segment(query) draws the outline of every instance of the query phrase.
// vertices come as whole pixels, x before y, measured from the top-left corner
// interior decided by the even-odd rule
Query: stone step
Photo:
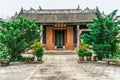
[[[67,55],[76,54],[76,51],[72,50],[49,50],[45,51],[45,54],[52,55]]]

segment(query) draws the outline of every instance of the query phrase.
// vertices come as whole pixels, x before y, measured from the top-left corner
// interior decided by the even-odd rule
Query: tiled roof
[[[39,8],[41,9],[36,9],[36,10],[32,8],[29,10],[23,10],[23,7],[20,12],[21,13],[14,15],[17,16],[21,16],[32,19],[36,19],[36,22],[39,23],[73,23],[88,22],[92,22],[92,19],[95,18],[95,14],[94,14],[96,10],[97,9],[89,9],[87,6],[87,8],[83,10],[79,9],[43,9]]]

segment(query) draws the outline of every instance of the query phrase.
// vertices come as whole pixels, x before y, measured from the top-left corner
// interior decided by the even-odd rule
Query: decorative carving
[[[57,28],[65,28],[66,26],[66,24],[55,24],[54,27]]]
[[[29,9],[29,11],[33,11],[36,10],[32,8],[32,7]]]
[[[39,8],[40,9],[33,9],[32,7],[28,10],[24,10],[24,13],[84,13],[95,12],[97,10],[95,9],[89,9],[88,7],[84,9],[85,10],[80,9],[80,5],[78,5],[77,9],[60,9],[62,10],[58,9],[60,10],[56,9],[52,9],[48,10],[50,9],[46,10],[42,9],[40,5]],[[23,7],[21,10],[21,14],[23,11]]]
[[[91,12],[91,11],[87,6],[84,10],[84,12],[85,12],[88,13],[86,12]]]

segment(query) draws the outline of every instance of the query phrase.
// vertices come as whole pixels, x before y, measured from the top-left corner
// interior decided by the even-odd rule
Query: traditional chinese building
[[[40,34],[42,36],[41,39],[41,43],[43,43],[43,44],[47,51],[48,50],[61,49],[70,50],[74,50],[78,45],[79,47],[80,41],[80,35],[84,33],[88,32],[88,30],[86,26],[86,24],[91,23],[92,23],[92,19],[95,18],[95,14],[94,14],[97,9],[91,9],[87,8],[83,10],[78,8],[79,9],[40,9],[42,8],[36,9],[36,10],[32,8],[29,10],[25,10],[22,8],[19,14],[14,15],[16,16],[18,15],[31,19],[36,19],[36,24],[40,26],[43,30]]]

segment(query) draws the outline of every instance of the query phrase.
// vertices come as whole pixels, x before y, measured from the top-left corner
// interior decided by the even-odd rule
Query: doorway
[[[65,30],[55,30],[55,46],[58,48],[63,48],[63,47],[65,44],[64,36],[65,32]]]

